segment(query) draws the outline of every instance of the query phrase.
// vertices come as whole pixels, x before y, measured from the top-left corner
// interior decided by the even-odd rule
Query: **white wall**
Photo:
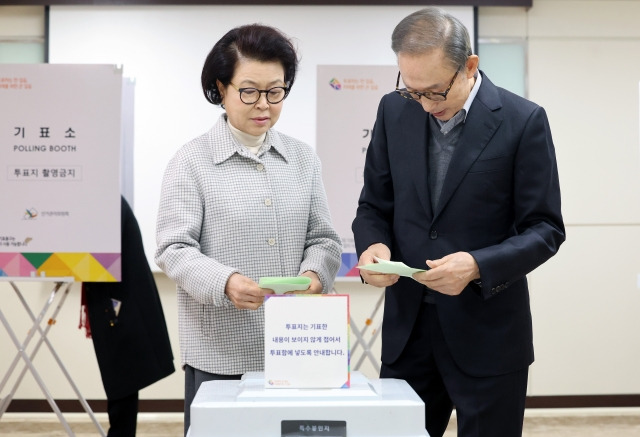
[[[567,240],[557,256],[530,275],[536,361],[531,369],[529,395],[640,394],[640,318],[636,315],[640,304],[640,145],[639,136],[640,31],[635,20],[640,16],[640,1],[612,1],[536,0],[529,11],[519,8],[480,8],[479,29],[481,38],[511,37],[528,39],[528,56],[529,98],[545,107],[549,115],[559,166]]]
[[[640,2],[628,0],[534,0],[533,8],[479,8],[479,34],[480,38],[505,37],[527,38],[528,44],[528,97],[547,108],[558,156],[567,238],[558,255],[530,275],[536,360],[531,369],[529,395],[572,395],[640,393],[640,252],[640,147],[639,134],[640,28],[636,22],[640,14]],[[92,399],[104,398],[92,345],[77,328],[79,309],[79,289],[76,284],[49,336],[85,396]],[[336,286],[338,292],[351,294],[353,321],[362,329],[381,292],[356,282],[339,282]],[[35,361],[56,398],[73,398],[73,393],[61,377],[47,351],[42,349]],[[156,274],[176,357],[179,357],[175,296],[172,283],[162,274]],[[22,308],[7,284],[0,283],[0,309],[12,319],[21,338],[28,328]],[[182,372],[179,372],[141,392],[142,399],[176,399],[182,397]],[[4,330],[0,328],[0,374],[4,374],[15,351]],[[16,398],[42,398],[41,393],[28,375]],[[47,292],[38,284],[25,288],[30,300],[43,301]],[[0,32],[4,32],[7,15],[13,22],[15,11],[0,7]],[[366,335],[368,340],[379,321],[380,311]],[[365,360],[364,374],[375,377],[372,367]],[[379,357],[379,340],[372,349]],[[352,359],[358,361],[359,351]]]
[[[532,393],[543,395],[562,394],[589,394],[640,393],[640,282],[640,184],[639,129],[640,29],[636,23],[640,13],[640,1],[567,1],[537,0],[528,15],[530,98],[542,103],[548,110],[557,150],[568,240],[556,259],[532,275],[533,288],[532,301],[538,360],[532,368]]]

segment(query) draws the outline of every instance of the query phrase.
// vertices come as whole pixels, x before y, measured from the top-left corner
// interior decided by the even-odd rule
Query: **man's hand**
[[[225,293],[237,309],[249,309],[254,310],[260,307],[264,301],[265,291],[270,291],[260,288],[258,284],[252,280],[238,273],[234,273],[230,277],[227,282],[225,289]]]
[[[360,273],[365,283],[378,287],[386,287],[395,284],[399,279],[399,275],[380,273],[362,269]],[[370,246],[360,256],[358,266],[375,263],[375,257],[388,261],[390,261],[390,251],[388,247],[381,243],[377,243]]]
[[[446,256],[437,260],[427,260],[426,263],[430,269],[424,272],[414,274],[413,278],[429,288],[444,294],[453,296],[459,295],[469,282],[475,279],[480,279],[480,274],[478,266],[474,258],[468,252],[458,252]]]

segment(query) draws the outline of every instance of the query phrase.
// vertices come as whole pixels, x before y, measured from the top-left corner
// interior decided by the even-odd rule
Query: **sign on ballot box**
[[[349,349],[349,295],[326,295],[286,294],[284,295],[268,295],[265,301],[265,361],[264,382],[265,388],[350,388]]]

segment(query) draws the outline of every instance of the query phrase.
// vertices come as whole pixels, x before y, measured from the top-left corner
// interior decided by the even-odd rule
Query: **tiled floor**
[[[617,408],[615,409],[569,409],[565,410],[555,409],[535,409],[527,410],[523,437],[640,437],[640,408]],[[0,436],[23,437],[63,437],[68,435],[54,414],[30,414],[6,413],[0,420]],[[137,437],[182,437],[182,414],[170,413],[141,413],[139,416]],[[94,437],[100,434],[85,414],[75,413],[64,415],[76,437]],[[455,418],[450,425],[444,437],[456,437]],[[106,431],[108,425],[106,414],[95,414]]]

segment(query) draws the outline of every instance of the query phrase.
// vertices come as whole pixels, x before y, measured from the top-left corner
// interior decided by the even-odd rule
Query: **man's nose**
[[[436,107],[438,103],[432,100],[428,99],[424,97],[420,97],[420,102],[423,108],[426,112],[432,113]]]

